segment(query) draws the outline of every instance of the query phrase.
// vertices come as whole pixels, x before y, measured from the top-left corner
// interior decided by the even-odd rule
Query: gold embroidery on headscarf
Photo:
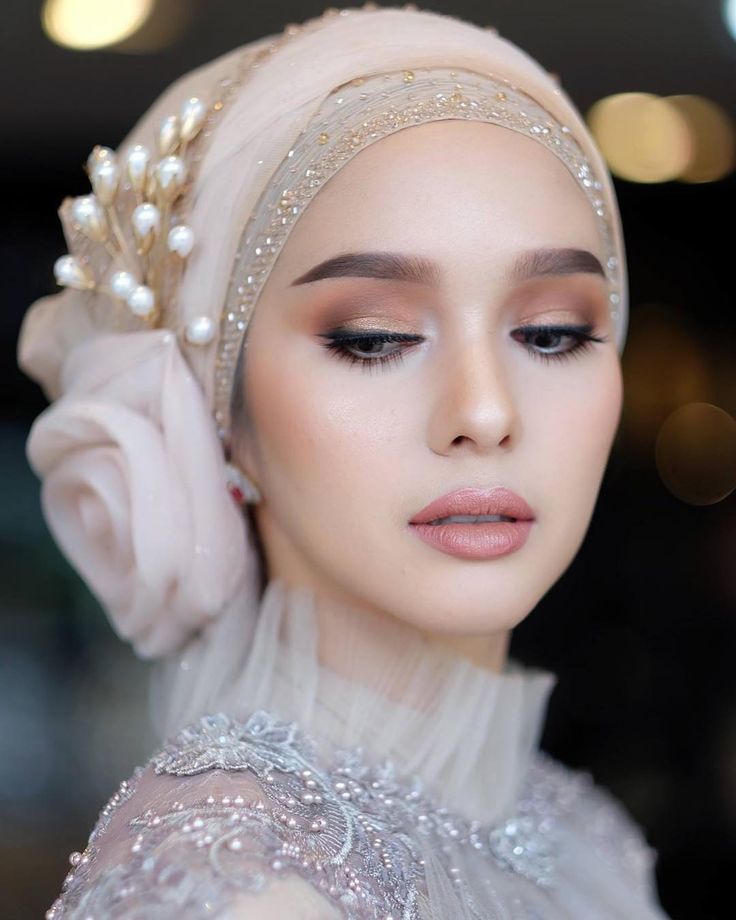
[[[448,118],[485,121],[518,131],[545,145],[566,165],[588,198],[596,216],[605,255],[604,265],[609,283],[610,315],[618,326],[620,269],[613,228],[602,194],[602,184],[568,126],[560,123],[542,106],[507,79],[491,73],[482,74],[459,68],[413,68],[411,81],[406,82],[406,70],[365,77],[359,85],[351,80],[333,90],[291,147],[263,191],[242,232],[221,318],[214,386],[214,412],[221,440],[229,434],[229,407],[236,361],[256,302],[290,230],[318,189],[362,148],[393,132],[420,123]]]
[[[147,325],[174,329],[185,344],[200,347],[216,340],[213,412],[221,440],[229,433],[229,405],[237,356],[258,296],[294,223],[318,189],[359,150],[390,133],[415,124],[447,118],[479,120],[508,127],[544,144],[563,161],[580,185],[594,209],[606,253],[605,267],[609,283],[610,315],[619,327],[622,271],[611,216],[607,213],[602,185],[568,126],[560,123],[541,104],[501,75],[442,67],[405,69],[355,78],[333,89],[275,170],[242,231],[221,315],[193,316],[184,327],[177,301],[185,258],[166,251],[166,239],[159,238],[149,251],[139,251],[140,266],[126,265],[124,247],[117,253],[111,240],[99,241],[85,233],[73,213],[74,199],[65,199],[59,211],[75,264],[66,267],[82,272],[79,281],[95,326],[131,332]],[[289,23],[279,37],[255,53],[245,53],[235,61],[234,73],[219,80],[212,92],[202,128],[190,144],[186,145],[186,178],[179,193],[168,205],[169,226],[184,230],[199,167],[224,109],[247,81],[249,74],[294,37],[319,29],[336,16],[352,16],[362,9],[329,7],[320,15],[301,24]],[[123,269],[155,287],[156,310],[147,315],[120,306],[120,297],[98,279],[106,278],[115,267]],[[148,185],[144,196],[122,181],[108,219],[117,232],[123,223],[128,224],[134,207],[149,200]],[[366,2],[361,11],[390,9]],[[415,4],[405,4],[403,10],[417,9]]]

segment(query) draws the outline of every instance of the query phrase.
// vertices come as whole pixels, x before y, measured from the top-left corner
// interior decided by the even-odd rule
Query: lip
[[[467,488],[454,491],[435,500],[418,513],[409,523],[415,534],[427,544],[446,554],[468,559],[490,559],[516,551],[524,545],[532,528],[534,515],[528,504],[518,495],[510,490],[502,488],[483,490]],[[485,515],[502,514],[517,519],[512,522],[499,522],[432,524],[435,519],[455,515]]]
[[[436,499],[419,512],[410,520],[409,524],[428,524],[436,519],[456,515],[486,515],[501,514],[516,518],[517,521],[534,521],[534,515],[532,510],[523,498],[511,490],[504,488],[485,490],[473,488],[462,488],[446,494]],[[480,523],[466,526],[481,527]],[[438,526],[464,526],[462,525],[434,525]]]

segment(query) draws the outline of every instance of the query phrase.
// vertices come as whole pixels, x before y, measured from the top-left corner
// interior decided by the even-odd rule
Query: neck
[[[357,681],[394,701],[425,709],[431,704],[431,691],[436,682],[425,688],[416,687],[412,662],[430,657],[436,664],[436,670],[445,670],[453,660],[460,658],[491,673],[500,674],[506,665],[510,632],[480,636],[460,636],[440,634],[419,628],[385,611],[333,592],[312,589],[318,632],[318,653],[320,663],[342,677]]]
[[[495,821],[512,808],[541,732],[547,700],[556,680],[551,673],[523,666],[505,656],[505,637],[463,638],[430,635],[382,611],[364,608],[335,595],[316,592],[311,586],[271,579],[251,609],[235,603],[186,654],[186,659],[173,658],[168,664],[175,702],[166,718],[178,728],[203,712],[224,712],[241,720],[260,708],[289,721],[316,740],[326,763],[340,752],[357,749],[371,763],[390,762],[400,774],[417,778],[441,805],[483,822]],[[246,636],[242,633],[246,618],[252,625]]]

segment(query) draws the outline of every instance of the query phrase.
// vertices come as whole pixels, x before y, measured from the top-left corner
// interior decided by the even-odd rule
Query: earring
[[[239,468],[230,462],[225,463],[226,475],[226,481],[228,490],[239,505],[252,504],[257,504],[262,498],[260,491],[255,483]]]

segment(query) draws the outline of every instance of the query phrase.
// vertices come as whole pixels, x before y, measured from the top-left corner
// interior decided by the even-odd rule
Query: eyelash
[[[525,325],[513,330],[513,334],[522,333],[525,347],[536,358],[546,363],[569,360],[573,357],[579,357],[595,342],[599,343],[607,341],[606,337],[600,337],[593,334],[593,326],[589,324],[580,325]],[[348,349],[358,343],[385,344],[394,343],[417,344],[422,338],[411,334],[383,332],[370,333],[366,332],[353,333],[348,330],[336,329],[321,336],[329,341],[323,345],[340,359],[348,361],[350,365],[361,364],[363,369],[371,372],[376,365],[383,367],[393,362],[401,362],[405,349],[397,349],[389,354],[371,358],[356,355]],[[572,347],[560,352],[541,352],[528,346],[529,338],[540,335],[567,336],[574,340]]]

